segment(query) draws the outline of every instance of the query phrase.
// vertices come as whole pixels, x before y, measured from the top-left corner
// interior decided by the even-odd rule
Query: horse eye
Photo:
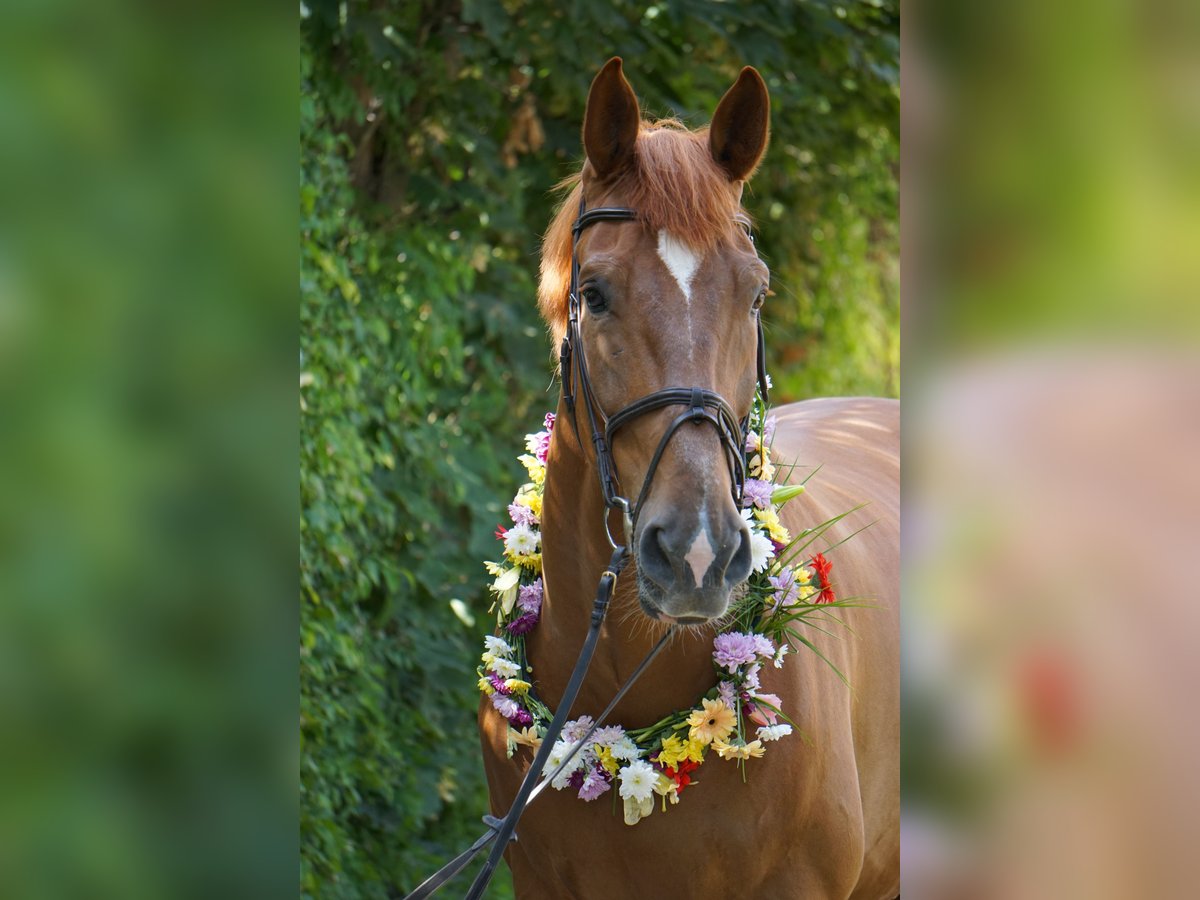
[[[594,313],[602,313],[608,309],[608,302],[603,293],[594,287],[585,287],[582,292],[582,297],[590,310]]]
[[[760,291],[756,297],[752,305],[752,310],[756,311],[761,309],[768,294],[768,290],[764,287]]]

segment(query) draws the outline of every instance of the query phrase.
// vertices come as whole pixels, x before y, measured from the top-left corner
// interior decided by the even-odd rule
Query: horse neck
[[[545,593],[541,621],[527,642],[540,696],[555,710],[586,637],[599,578],[613,554],[604,530],[604,506],[593,456],[582,449],[569,414],[560,402],[548,456],[542,518],[542,546]],[[647,618],[638,606],[636,562],[631,560],[620,576],[589,672],[572,715],[598,715],[661,636],[666,627]],[[658,720],[675,709],[696,703],[696,698],[715,683],[711,660],[711,634],[682,633],[671,641],[610,717],[610,722],[638,728]],[[583,446],[589,446],[584,415],[578,420]]]

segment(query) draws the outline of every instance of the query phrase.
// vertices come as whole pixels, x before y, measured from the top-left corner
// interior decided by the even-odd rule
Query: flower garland
[[[781,711],[782,699],[761,689],[760,674],[763,664],[779,669],[798,641],[819,653],[794,625],[831,606],[852,605],[837,599],[831,577],[832,565],[821,553],[804,554],[807,547],[841,516],[792,537],[779,518],[779,508],[805,490],[805,484],[778,484],[779,473],[769,456],[776,421],[756,395],[745,450],[747,470],[742,514],[750,526],[752,570],[745,592],[736,598],[713,641],[713,664],[720,681],[690,709],[676,711],[647,728],[628,730],[618,725],[602,726],[551,784],[558,790],[572,789],[584,801],[593,801],[617,785],[626,823],[633,825],[653,811],[655,795],[674,805],[710,752],[744,767],[746,759],[763,757],[767,744],[793,734],[793,722]],[[526,436],[526,453],[520,457],[530,476],[507,509],[513,524],[495,532],[504,545],[504,562],[486,562],[498,608],[497,634],[486,636],[478,687],[509,723],[508,756],[524,745],[536,751],[554,714],[535,696],[524,638],[539,623],[543,594],[540,522],[547,453],[556,416],[547,413],[543,430]],[[594,721],[585,715],[567,723],[547,762],[547,771],[554,771]]]

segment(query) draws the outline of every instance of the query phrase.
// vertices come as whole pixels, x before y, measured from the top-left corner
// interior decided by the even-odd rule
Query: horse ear
[[[745,181],[754,172],[766,149],[769,133],[770,100],[766,85],[759,73],[752,67],[744,67],[736,82],[725,94],[718,105],[712,120],[709,133],[710,150],[714,159],[727,173],[731,181]]]
[[[611,58],[593,80],[588,96],[583,128],[583,143],[587,158],[598,176],[603,179],[617,172],[632,161],[640,120],[637,97],[623,75],[621,57]]]

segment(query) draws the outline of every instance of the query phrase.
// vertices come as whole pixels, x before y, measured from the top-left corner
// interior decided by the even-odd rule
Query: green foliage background
[[[538,238],[552,214],[550,187],[580,164],[579,132],[589,80],[610,55],[619,55],[648,115],[677,115],[693,126],[702,125],[743,64],[758,66],[773,93],[772,145],[746,199],[776,291],[765,312],[773,376],[781,399],[852,393],[898,395],[899,316],[897,215],[899,14],[896,0],[861,3],[682,0],[652,4],[304,0],[301,24],[301,891],[311,898],[378,898],[399,896],[477,835],[486,801],[474,724],[473,667],[487,620],[482,559],[494,551],[493,530],[521,477],[515,458],[522,438],[555,403],[548,350],[534,301]]]

